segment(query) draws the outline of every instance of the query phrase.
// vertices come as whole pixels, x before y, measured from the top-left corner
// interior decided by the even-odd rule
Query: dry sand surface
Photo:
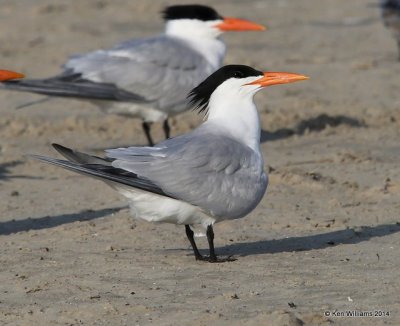
[[[101,182],[37,162],[23,155],[29,153],[57,156],[50,146],[52,142],[99,154],[102,148],[145,143],[139,121],[104,115],[97,108],[82,102],[57,99],[20,110],[14,108],[27,102],[42,99],[38,95],[0,91],[0,325],[9,325],[400,325],[400,223],[400,144],[400,105],[399,86],[400,64],[397,60],[396,44],[381,22],[378,8],[370,5],[374,0],[270,0],[234,1],[220,0],[216,6],[211,0],[198,3],[213,4],[223,15],[243,17],[269,26],[269,31],[223,35],[229,49],[225,62],[248,64],[263,70],[290,71],[310,75],[310,81],[271,88],[257,95],[263,128],[262,147],[270,177],[269,189],[258,208],[245,218],[215,225],[217,253],[238,257],[233,263],[209,264],[195,261],[182,226],[150,224],[130,217],[125,200]],[[45,0],[2,0],[0,4],[0,46],[1,67],[23,72],[30,77],[45,77],[59,72],[59,67],[69,55],[112,45],[120,41],[155,34],[164,27],[158,13],[163,6],[178,1],[96,0],[91,1]],[[173,120],[173,135],[186,132],[201,122],[201,117],[190,112]],[[323,313],[345,310],[390,312],[387,317],[326,317]],[[207,248],[206,238],[198,238],[200,248]],[[162,139],[161,127],[156,125],[156,138]]]

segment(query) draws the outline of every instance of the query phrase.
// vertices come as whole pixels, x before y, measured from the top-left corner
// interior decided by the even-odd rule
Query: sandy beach
[[[0,90],[0,325],[337,325],[400,325],[400,200],[400,106],[399,79],[400,71],[396,43],[382,23],[379,9],[369,0],[294,0],[204,1],[198,3],[212,5],[223,15],[245,18],[269,26],[266,32],[231,33],[223,36],[228,48],[225,64],[247,64],[261,70],[290,71],[310,76],[306,82],[269,88],[256,96],[262,124],[262,149],[270,181],[267,193],[256,210],[243,219],[215,224],[216,253],[237,257],[236,262],[219,264],[196,262],[182,226],[149,223],[131,218],[125,199],[101,182],[35,161],[25,154],[38,154],[60,157],[50,146],[54,142],[100,156],[104,148],[146,144],[139,120],[107,115],[88,103],[64,99],[55,99],[21,109],[15,107],[44,98],[38,95]],[[128,39],[150,36],[162,31],[161,8],[179,1],[73,0],[2,0],[0,7],[0,68],[20,71],[30,78],[48,77],[60,72],[60,67],[69,55],[107,47]],[[199,124],[203,117],[192,111],[172,119],[173,136],[186,132]],[[374,316],[338,317],[349,312],[371,312]],[[163,136],[161,125],[155,124],[154,133],[158,142]],[[204,253],[208,247],[206,238],[201,237],[196,240]]]

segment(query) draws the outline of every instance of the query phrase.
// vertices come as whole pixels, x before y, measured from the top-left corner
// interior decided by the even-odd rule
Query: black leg
[[[201,255],[194,240],[194,233],[191,229],[189,225],[185,225],[186,234],[188,238],[193,249],[196,260],[200,260],[209,262],[214,263],[231,262],[236,260],[237,259],[231,257],[231,256],[224,258],[217,258],[216,253],[215,255],[214,240],[214,234],[212,225],[207,226],[207,232],[206,232],[209,245],[210,254],[208,257],[204,256]]]
[[[166,140],[167,139],[171,138],[170,137],[170,128],[168,118],[164,120],[163,124],[163,128]]]
[[[397,40],[398,48],[398,59],[400,62],[400,39]]]
[[[207,232],[206,232],[209,245],[210,256],[209,257],[210,262],[215,262],[217,261],[217,257],[215,253],[214,244],[214,234],[212,225],[209,225],[207,228]]]
[[[210,254],[207,260],[208,261],[213,263],[217,263],[228,262],[236,261],[236,258],[234,258],[230,256],[223,258],[218,258],[215,253],[214,242],[214,234],[212,225],[209,225],[207,228],[207,232],[206,232],[209,245],[209,248]]]
[[[203,257],[200,253],[194,240],[194,233],[191,229],[189,225],[185,225],[186,234],[189,240],[194,252],[195,258],[197,260],[203,260]]]
[[[143,129],[148,141],[149,145],[150,146],[154,146],[154,143],[152,139],[150,131],[151,127],[151,123],[143,121],[142,126]]]

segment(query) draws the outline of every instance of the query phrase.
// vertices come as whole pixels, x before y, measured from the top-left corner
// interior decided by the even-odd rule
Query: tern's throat
[[[215,29],[207,25],[203,22],[187,19],[180,20],[174,20],[166,23],[166,35],[170,37],[174,37],[182,40],[194,50],[202,55],[215,70],[221,66],[226,51],[226,47],[222,40],[218,38],[219,32]],[[211,71],[207,73],[214,72]]]
[[[260,141],[260,124],[258,112],[255,104],[253,100],[253,96],[249,94],[244,95],[239,93],[227,94],[224,96],[218,96],[219,94],[215,92],[210,99],[208,118],[207,123],[212,123],[224,133],[228,133],[231,137],[257,151],[259,151]]]

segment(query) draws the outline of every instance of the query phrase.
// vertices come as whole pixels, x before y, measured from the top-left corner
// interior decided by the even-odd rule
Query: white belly
[[[141,105],[133,103],[127,102],[121,102],[99,101],[93,101],[94,104],[100,107],[100,109],[106,113],[108,113],[126,116],[137,118],[139,118],[146,122],[157,122],[165,120],[168,116],[166,112],[161,111],[146,105]]]
[[[129,199],[132,216],[151,222],[158,222],[190,225],[201,224],[204,228],[215,223],[216,219],[206,214],[197,207],[181,201],[166,197],[147,192],[132,188],[120,187],[114,187],[118,192]]]

